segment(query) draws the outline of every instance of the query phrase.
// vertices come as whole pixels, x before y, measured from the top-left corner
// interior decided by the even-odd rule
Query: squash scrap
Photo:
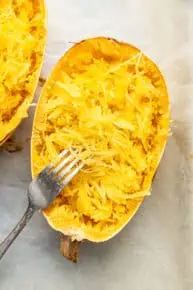
[[[154,63],[135,47],[114,40],[100,37],[83,41],[71,48],[56,65],[44,87],[37,109],[34,124],[32,139],[32,171],[35,176],[65,148],[73,148],[74,152],[85,164],[83,169],[54,201],[50,207],[44,210],[44,214],[52,227],[78,240],[85,239],[97,242],[107,240],[113,236],[125,225],[138,209],[144,197],[150,193],[151,183],[163,152],[168,134],[169,120],[169,105],[166,85],[160,72]]]
[[[46,31],[45,26],[45,9],[43,0],[1,0],[0,3],[0,144],[4,142],[9,134],[13,131],[23,118],[27,117],[27,110],[32,99],[37,83],[43,58]]]

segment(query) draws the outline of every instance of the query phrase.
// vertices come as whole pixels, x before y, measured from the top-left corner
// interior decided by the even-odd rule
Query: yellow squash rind
[[[152,180],[163,154],[169,130],[169,100],[165,82],[157,66],[138,49],[133,46],[113,39],[102,37],[98,37],[80,42],[67,51],[54,68],[45,84],[39,100],[34,119],[31,148],[32,176],[36,176],[46,164],[56,157],[58,153],[66,147],[60,144],[72,145],[76,149],[83,146],[86,153],[90,152],[91,156],[79,152],[78,156],[84,161],[87,167],[75,179],[43,213],[51,227],[79,241],[85,239],[95,242],[101,242],[112,238],[125,226],[138,210],[145,196],[150,194]],[[94,169],[99,174],[104,171],[107,176],[113,176],[111,166],[108,172],[97,160],[96,156],[100,156],[100,150],[93,152],[91,143],[84,147],[85,138],[90,138],[86,130],[92,131],[92,126],[96,126],[98,136],[103,140],[100,134],[100,129],[106,125],[121,138],[120,132],[129,136],[121,141],[134,145],[129,148],[132,157],[138,156],[143,159],[134,161],[128,156],[129,160],[128,182],[123,178],[122,182],[132,190],[128,194],[124,191],[122,196],[113,197],[114,190],[108,192],[108,187],[103,186],[115,184],[113,178],[111,184],[107,183],[103,184],[106,179],[102,174],[97,180]],[[127,154],[126,148],[120,152],[112,164],[108,156],[117,146],[113,147],[112,143],[103,158],[103,162],[106,157],[111,164],[124,165],[123,169],[117,170],[124,177],[123,171],[127,169],[127,160],[120,159]],[[84,121],[88,116],[88,123],[84,123],[80,131],[73,131],[74,122]],[[93,191],[92,183],[96,180],[97,188],[101,189],[101,193],[90,191],[89,185]],[[68,124],[68,112],[74,104],[74,110],[69,117],[72,121]],[[63,139],[57,140],[57,132],[65,132]],[[91,202],[94,213],[86,206]],[[100,215],[102,206],[106,206],[106,209],[102,209],[104,220]],[[75,138],[69,144],[65,138]],[[105,110],[102,106],[104,98],[104,104],[109,104]],[[91,111],[80,111],[87,106]],[[133,174],[133,184],[130,180],[130,173]],[[123,187],[123,183],[119,184],[120,175],[116,183]],[[131,169],[139,163],[139,168]],[[123,114],[128,107],[127,116]],[[118,216],[116,220],[114,206]],[[127,86],[129,80],[128,90],[124,91]],[[82,183],[85,187],[85,193],[82,187]],[[56,139],[49,139],[53,135]],[[94,194],[89,196],[88,191]],[[112,114],[107,114],[110,110]],[[117,185],[113,188],[117,190]],[[101,196],[105,191],[105,196]]]

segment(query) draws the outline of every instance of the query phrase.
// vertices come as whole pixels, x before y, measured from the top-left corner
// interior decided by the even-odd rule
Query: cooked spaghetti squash
[[[135,213],[143,200],[144,196],[149,195],[153,177],[160,161],[165,145],[169,129],[169,105],[167,89],[163,78],[156,65],[138,49],[130,45],[111,39],[99,37],[82,41],[71,48],[56,65],[45,85],[37,108],[34,122],[32,138],[32,171],[35,176],[65,148],[72,148],[75,153],[85,164],[82,170],[43,213],[52,227],[57,230],[78,240],[86,239],[97,242],[107,240],[119,232]]]
[[[38,80],[44,52],[46,31],[45,24],[45,8],[43,0],[1,0],[0,3],[0,144],[3,143],[20,122],[24,118],[27,116],[27,110],[32,100],[33,96]]]

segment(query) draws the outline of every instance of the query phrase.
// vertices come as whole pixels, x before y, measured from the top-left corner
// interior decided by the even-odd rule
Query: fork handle
[[[36,209],[29,204],[26,211],[21,219],[18,223],[13,229],[10,233],[0,245],[0,259],[2,258],[11,245],[20,233],[31,218],[33,215]]]

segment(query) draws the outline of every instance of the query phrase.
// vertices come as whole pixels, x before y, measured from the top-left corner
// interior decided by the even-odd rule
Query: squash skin
[[[33,7],[33,13],[32,23],[37,15],[40,16],[40,19],[34,21],[33,28],[29,20],[23,20],[22,24],[24,28],[20,32],[26,34],[26,38],[29,37],[29,44],[33,36],[33,41],[37,43],[38,41],[38,50],[34,52],[32,48],[26,49],[27,53],[32,55],[34,54],[36,58],[36,62],[33,67],[33,58],[29,61],[31,68],[25,73],[24,79],[26,76],[26,82],[28,82],[29,86],[26,85],[27,93],[23,94],[23,96],[21,92],[22,100],[18,104],[15,109],[11,109],[11,104],[7,111],[12,110],[12,112],[7,120],[0,119],[0,146],[10,137],[22,121],[23,119],[27,117],[28,113],[27,113],[34,96],[35,91],[37,87],[41,69],[43,64],[44,54],[46,45],[47,25],[47,17],[45,1],[43,0],[36,0],[32,2],[28,0],[23,2],[22,1],[17,1],[3,0],[0,4],[0,11],[2,16],[8,7],[14,11],[17,18],[22,17],[18,13],[22,13],[22,9],[26,11],[26,5],[28,5],[27,1],[29,1],[30,7]],[[17,87],[13,83],[13,87],[10,87],[10,90],[13,89],[13,100],[16,96],[14,94],[14,90],[22,90],[22,84]],[[21,53],[20,48],[24,50],[21,44],[17,44],[15,51],[18,51],[18,54]],[[29,29],[29,33],[23,31],[27,28],[25,26],[29,25]],[[36,31],[34,33],[30,31],[30,29],[34,29]],[[25,88],[25,81],[21,81],[24,83],[24,90]],[[18,8],[20,4],[22,8]],[[30,74],[33,77],[29,78]],[[24,9],[22,5],[25,5]],[[27,41],[25,45],[28,45]],[[18,75],[20,72],[18,69]],[[32,33],[32,37],[30,33]],[[9,56],[7,59],[9,60]],[[1,80],[0,83],[1,86]]]
[[[81,229],[77,229],[76,227],[71,226],[68,228],[63,230],[59,229],[50,221],[49,216],[44,210],[43,213],[45,217],[50,225],[52,227],[56,230],[62,232],[64,235],[71,236],[72,240],[76,240],[80,241],[86,239],[95,242],[102,242],[107,240],[113,237],[120,232],[136,213],[144,199],[144,197],[139,197],[134,205],[130,211],[130,215],[126,217],[128,218],[122,223],[122,225],[115,229],[114,232],[109,235],[104,234],[100,232],[97,235],[92,233],[92,231],[87,231],[87,232]],[[31,148],[31,168],[33,178],[35,175],[34,171],[35,165],[33,159],[33,136],[35,129],[38,125],[39,120],[40,116],[38,116],[38,108],[40,104],[41,106],[41,96],[39,100],[39,101],[35,115],[33,127],[32,139]],[[95,39],[102,42],[108,40],[118,44],[119,45],[129,47],[133,50],[136,50],[136,52],[139,52],[139,49],[129,44],[117,41],[117,40],[110,38],[100,37],[98,37],[93,39]],[[44,88],[42,92],[42,96],[44,93],[44,91],[49,82],[52,78],[52,77],[55,71],[56,72],[63,60],[63,57],[56,65],[50,75],[47,81],[44,86]],[[88,40],[84,40],[79,43],[76,44],[64,54],[67,55],[71,53],[73,49],[78,49],[79,45],[87,42]],[[159,73],[163,83],[165,92],[168,96],[167,90],[164,79],[155,63],[153,63]],[[163,155],[163,154],[167,139],[166,137],[165,139],[162,148],[162,152],[160,152],[160,157],[158,161],[158,165]],[[150,195],[150,192],[147,192],[146,195]],[[169,100],[168,102],[168,107],[169,105]],[[90,42],[92,39],[89,39]],[[74,55],[75,57],[75,53],[74,51]]]

